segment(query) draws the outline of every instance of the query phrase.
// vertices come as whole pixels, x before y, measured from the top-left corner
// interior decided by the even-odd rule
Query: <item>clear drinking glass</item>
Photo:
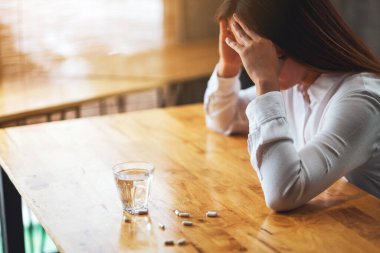
[[[148,212],[148,203],[150,192],[151,182],[153,178],[154,168],[154,164],[147,162],[127,162],[118,164],[113,167],[113,173],[123,206],[123,210],[129,213],[134,214],[142,214]]]

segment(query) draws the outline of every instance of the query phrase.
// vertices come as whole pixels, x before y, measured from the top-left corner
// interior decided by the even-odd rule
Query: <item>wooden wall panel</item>
[[[170,43],[175,42],[184,42],[204,38],[217,37],[218,33],[218,26],[214,19],[215,13],[222,1],[223,0],[164,0],[164,14],[166,40]]]

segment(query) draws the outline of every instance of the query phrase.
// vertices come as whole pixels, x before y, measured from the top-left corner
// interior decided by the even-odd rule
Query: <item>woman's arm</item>
[[[251,161],[259,176],[265,196],[267,206],[277,211],[283,211],[295,208],[305,203],[327,188],[340,178],[368,161],[378,148],[380,128],[380,97],[374,93],[364,90],[357,90],[346,94],[335,101],[331,102],[325,113],[320,130],[312,140],[299,151],[295,149],[286,118],[283,98],[281,92],[271,92],[258,97],[250,103],[247,109],[250,130],[248,142]]]
[[[248,121],[245,112],[246,107],[251,100],[255,97],[255,89],[251,88],[243,91],[240,90],[241,88],[239,77],[242,63],[239,55],[225,43],[226,38],[234,39],[234,34],[230,31],[228,21],[222,19],[219,23],[220,32],[219,35],[219,62],[214,71],[209,81],[204,100],[206,116],[206,123],[208,127],[218,132],[226,134],[239,133],[248,133]]]
[[[243,90],[240,89],[241,86],[239,78],[239,74],[230,78],[224,78],[218,77],[218,66],[217,66],[208,83],[208,86],[205,93],[204,101],[206,116],[206,124],[209,128],[226,135],[236,133],[248,133],[248,120],[245,113],[246,108],[249,102],[255,98],[255,88],[253,87]]]
[[[295,208],[305,203],[317,195],[343,176],[363,165],[379,149],[380,117],[380,98],[378,93],[368,91],[364,88],[346,93],[342,96],[337,94],[335,99],[330,101],[317,135],[298,152],[295,148],[286,116],[283,97],[279,90],[277,66],[278,61],[275,48],[272,42],[255,34],[234,16],[233,30],[237,35],[237,42],[226,38],[227,44],[240,55],[245,68],[257,87],[257,97],[247,106],[247,116],[249,120],[249,131],[248,142],[251,161],[259,176],[268,207],[278,211],[283,211]]]

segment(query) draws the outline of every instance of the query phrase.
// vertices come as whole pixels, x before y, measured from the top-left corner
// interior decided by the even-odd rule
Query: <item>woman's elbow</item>
[[[266,204],[268,208],[274,210],[272,211],[281,212],[288,211],[293,209],[296,208],[292,206],[287,199],[283,198],[273,199],[267,199],[266,197]]]
[[[265,197],[266,206],[274,211],[279,212],[283,212],[292,210],[297,208],[305,204],[296,198],[290,195],[283,194],[277,193],[279,194],[266,194]]]
[[[289,211],[297,208],[305,204],[308,200],[309,193],[306,186],[306,176],[304,170],[299,165],[299,160],[294,162],[291,162],[287,165],[284,163],[282,169],[285,169],[282,174],[275,174],[280,168],[276,167],[270,167],[262,168],[263,171],[268,173],[262,176],[261,183],[264,194],[267,207],[277,212]],[[272,166],[272,164],[267,162],[265,166]]]
[[[214,131],[228,136],[233,134],[229,127],[229,125],[222,121],[213,119],[209,117],[206,117],[206,127]]]

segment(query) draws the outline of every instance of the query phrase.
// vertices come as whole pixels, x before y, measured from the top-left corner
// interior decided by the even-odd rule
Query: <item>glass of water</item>
[[[148,203],[150,192],[151,182],[153,178],[154,169],[154,165],[148,162],[126,162],[118,164],[113,167],[113,173],[123,206],[123,210],[131,214],[146,214],[148,211]]]

